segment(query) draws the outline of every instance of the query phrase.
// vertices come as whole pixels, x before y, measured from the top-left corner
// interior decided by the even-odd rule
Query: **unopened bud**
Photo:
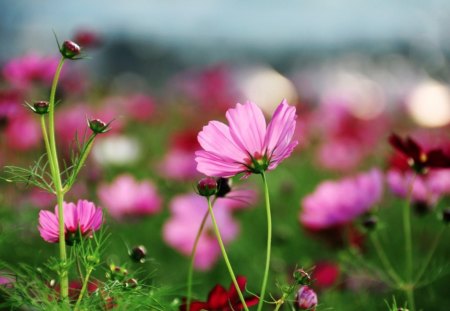
[[[127,280],[126,280],[124,284],[125,284],[125,287],[130,288],[136,288],[138,284],[138,281],[136,279],[132,278],[131,278]]]
[[[307,286],[303,286],[298,290],[296,298],[295,305],[295,306],[297,310],[302,310],[315,311],[315,309],[318,303],[317,295],[316,294],[312,289]]]
[[[34,103],[32,109],[33,107],[33,111],[38,114],[44,114],[48,113],[49,105],[50,104],[46,101],[38,101]]]
[[[444,223],[449,224],[450,222],[450,208],[446,208],[445,210],[444,208],[442,215]]]
[[[92,120],[88,120],[88,125],[91,130],[96,134],[107,133],[105,132],[109,131],[108,125],[110,124],[107,124],[99,119],[94,119]]]
[[[369,231],[373,230],[375,229],[378,222],[378,217],[374,215],[370,215],[364,218],[362,223],[363,227]]]
[[[217,183],[215,179],[211,177],[207,177],[203,178],[198,182],[197,187],[198,193],[202,196],[208,197],[213,195],[217,193],[217,187],[218,187]]]
[[[216,197],[225,197],[231,190],[231,188],[232,180],[228,178],[218,178],[217,181],[218,188],[217,190]]]
[[[64,42],[60,48],[60,51],[64,58],[69,59],[73,59],[80,54],[81,50],[80,46],[74,42],[67,40],[69,41],[64,41]]]
[[[305,270],[301,269],[298,269],[294,271],[293,276],[295,280],[298,285],[309,285],[311,282],[311,277]]]
[[[135,262],[142,263],[144,262],[147,255],[147,251],[145,247],[141,245],[139,246],[137,246],[132,249],[129,254],[130,258]]]

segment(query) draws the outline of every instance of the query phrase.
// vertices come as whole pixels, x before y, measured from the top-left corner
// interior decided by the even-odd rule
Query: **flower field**
[[[375,60],[367,60],[364,73],[352,71],[343,62],[334,67],[301,69],[282,74],[266,64],[242,66],[231,62],[187,67],[156,83],[131,75],[99,77],[93,68],[102,60],[108,39],[95,31],[74,33],[69,39],[56,36],[53,53],[43,54],[38,45],[33,51],[5,59],[0,66],[0,310],[345,310],[422,310],[445,311],[450,309],[449,285],[450,161],[450,91],[448,82],[390,67],[388,60],[378,67]],[[394,83],[382,83],[388,74]]]

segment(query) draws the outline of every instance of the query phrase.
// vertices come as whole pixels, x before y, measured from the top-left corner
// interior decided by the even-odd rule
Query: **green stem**
[[[435,238],[424,262],[421,268],[421,269],[417,274],[417,276],[414,283],[416,284],[418,283],[428,267],[429,264],[431,260],[443,234],[446,228],[447,227],[442,227],[441,229]]]
[[[78,298],[74,308],[74,311],[77,311],[79,308],[79,306],[86,291],[89,280],[90,274],[92,273],[93,269],[91,268],[89,268],[86,274],[85,278],[83,282],[82,288],[81,290]]]
[[[274,311],[278,311],[283,304],[284,304],[284,302],[288,295],[285,292],[280,299],[276,301],[276,309],[275,307]]]
[[[416,175],[414,174],[409,187],[407,195],[406,202],[403,208],[403,225],[405,241],[405,246],[406,278],[407,286],[405,287],[405,291],[407,298],[409,307],[411,311],[415,311],[414,295],[413,280],[413,271],[412,244],[411,221],[411,211],[410,204],[414,183]]]
[[[51,158],[51,151],[48,136],[47,131],[47,127],[45,121],[45,115],[41,115],[41,119],[40,117],[41,123],[41,128],[45,146],[48,160],[50,168],[51,174],[53,181],[56,179],[55,172],[55,170],[52,159]]]
[[[80,152],[81,153],[81,157],[79,161],[77,162],[69,179],[65,186],[63,188],[64,193],[68,192],[75,181],[79,172],[83,166],[92,148],[94,140],[96,136],[96,134],[92,134],[89,138],[88,142]]]
[[[59,78],[65,60],[63,56],[60,61],[56,70],[51,89],[49,103],[49,144],[50,150],[49,159],[54,170],[53,180],[57,198],[59,226],[59,246],[61,265],[60,277],[61,279],[61,296],[62,300],[67,300],[69,285],[68,287],[67,258],[65,236],[64,213],[63,207],[64,195],[61,179],[58,159],[56,146],[54,113],[55,111],[55,98],[56,90]]]
[[[403,282],[393,268],[381,244],[378,238],[377,232],[373,232],[370,236],[373,244],[378,255],[384,267],[388,274],[393,280],[394,281],[396,286],[399,287]]]
[[[204,216],[203,218],[200,226],[195,239],[192,251],[191,251],[189,268],[188,272],[187,287],[187,299],[186,301],[187,311],[190,311],[190,307],[192,292],[192,285],[193,269],[195,256],[198,243],[202,232],[206,223],[206,222],[209,212],[207,211]]]
[[[209,214],[210,214],[215,233],[225,262],[234,285],[238,294],[240,300],[243,306],[244,310],[248,311],[248,308],[246,304],[245,300],[237,282],[236,278],[229,260],[226,252],[216,220],[213,211],[210,197],[207,198],[208,204]]]
[[[264,171],[261,174],[263,180],[264,186],[265,201],[266,205],[267,223],[267,246],[266,259],[263,279],[260,297],[257,309],[257,311],[261,311],[264,301],[264,299],[267,283],[269,271],[271,252],[272,225],[271,217],[270,202],[268,186],[266,177]]]

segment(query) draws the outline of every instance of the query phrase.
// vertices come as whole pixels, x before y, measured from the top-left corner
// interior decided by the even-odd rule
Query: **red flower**
[[[409,137],[407,137],[403,140],[402,138],[395,134],[391,134],[389,138],[389,142],[393,147],[407,158],[409,166],[414,169],[417,173],[422,174],[426,173],[428,168],[450,168],[450,155],[444,153],[442,149],[434,149],[427,151],[416,142],[416,141]]]
[[[239,298],[236,288],[232,282],[228,291],[222,286],[218,284],[211,290],[208,296],[208,300],[206,302],[196,301],[191,302],[190,307],[190,311],[199,311],[203,310],[214,311],[230,311],[234,310],[236,311],[243,310],[243,306]],[[253,296],[245,298],[246,305],[249,307],[256,305],[259,301],[258,297]],[[237,282],[242,293],[245,290],[246,278],[242,276],[237,276]],[[183,311],[187,310],[186,304],[180,305],[180,310]]]

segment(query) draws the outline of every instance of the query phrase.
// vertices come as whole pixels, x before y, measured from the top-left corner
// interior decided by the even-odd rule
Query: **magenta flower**
[[[248,175],[252,173],[261,173],[266,170],[273,170],[285,159],[289,156],[298,142],[292,140],[296,124],[296,109],[283,100],[276,110],[271,121],[267,127],[263,113],[257,105],[251,102],[242,105],[238,103],[236,107],[227,111],[226,117],[230,125],[228,126],[218,121],[212,121],[198,134],[198,140],[203,150],[196,151],[197,170],[207,176],[230,177],[242,173]]]
[[[161,210],[162,201],[154,185],[149,181],[143,181],[139,182],[135,180],[133,176],[126,174],[117,177],[110,185],[102,184],[98,190],[98,195],[104,207],[108,210],[113,218],[120,219],[126,216],[135,216],[155,214]]]
[[[50,57],[42,57],[35,54],[30,54],[17,58],[13,59],[6,63],[2,71],[4,78],[14,86],[18,88],[28,88],[33,83],[38,82],[49,86],[50,85],[58,63],[58,58]]]
[[[94,203],[84,200],[79,200],[77,204],[64,202],[63,206],[64,212],[65,234],[65,238],[68,245],[71,245],[78,240],[80,236],[90,236],[95,231],[99,230],[102,224],[103,218],[102,210],[95,207]],[[57,243],[59,240],[59,229],[57,205],[55,208],[55,213],[48,211],[40,211],[39,216],[39,229],[41,237],[46,241],[52,243]]]
[[[170,203],[171,217],[164,226],[163,231],[163,239],[170,245],[186,256],[190,255],[194,244],[195,238],[200,227],[201,222],[208,209],[207,202],[204,198],[194,193],[175,197]],[[204,270],[210,269],[218,259],[221,253],[220,249],[213,231],[213,227],[209,217],[199,240],[194,260],[194,265],[197,269]],[[218,198],[214,205],[214,212],[222,237],[224,243],[227,244],[234,240],[238,233],[239,229],[238,225],[232,217],[231,209],[228,206],[230,199],[225,199]]]
[[[296,298],[296,302],[295,304],[296,310],[302,310],[315,311],[316,307],[318,303],[318,299],[316,293],[309,287],[305,285],[306,286],[301,286],[297,293]]]
[[[383,177],[381,172],[377,169],[372,169],[371,171],[338,181],[326,181],[319,185],[313,193],[303,199],[302,204],[302,209],[300,215],[300,222],[309,229],[324,229],[345,224],[350,222],[355,218],[365,213],[375,204],[380,200],[383,192]]]

